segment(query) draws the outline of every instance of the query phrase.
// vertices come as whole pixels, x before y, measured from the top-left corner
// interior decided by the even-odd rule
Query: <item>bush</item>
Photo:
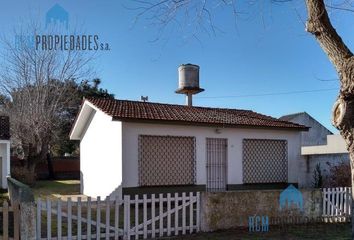
[[[332,164],[327,162],[327,163],[329,167],[329,172],[325,180],[324,187],[330,187],[328,188],[335,187],[351,187],[351,171],[350,164],[346,162],[342,161],[338,164]]]
[[[18,165],[14,165],[16,166],[11,166],[11,177],[25,184],[32,186],[34,185],[36,178],[36,174],[32,172],[24,166]]]
[[[323,187],[323,179],[320,163],[317,163],[313,173],[313,187],[315,188],[319,188]]]

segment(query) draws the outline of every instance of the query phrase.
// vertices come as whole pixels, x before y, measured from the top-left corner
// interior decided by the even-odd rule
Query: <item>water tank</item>
[[[175,93],[191,94],[195,94],[200,92],[204,90],[199,87],[199,66],[197,65],[191,64],[187,63],[189,64],[184,64],[180,65],[178,69],[179,75],[179,81],[178,88]]]
[[[179,88],[186,88],[184,87],[191,88],[199,88],[199,67],[198,65],[188,64],[182,64],[184,65],[180,65],[178,69],[179,73]]]

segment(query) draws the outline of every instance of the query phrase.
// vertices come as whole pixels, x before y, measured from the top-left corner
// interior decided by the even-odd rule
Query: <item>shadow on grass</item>
[[[32,189],[36,198],[40,197],[38,198],[54,197],[54,195],[75,195],[80,193],[80,182],[77,180],[55,180],[53,181],[37,181]]]

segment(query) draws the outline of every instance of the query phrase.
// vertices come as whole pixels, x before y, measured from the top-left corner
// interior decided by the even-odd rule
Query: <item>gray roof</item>
[[[317,120],[309,114],[306,112],[297,112],[299,113],[294,113],[286,115],[281,116],[279,119],[285,121],[293,122],[295,123],[307,125],[303,123],[301,123],[298,121],[294,121],[294,119],[301,116],[301,115],[309,117],[311,119],[316,122],[329,132],[330,134],[334,134],[332,132]],[[306,126],[309,127],[311,126]]]
[[[286,115],[280,117],[279,119],[285,121],[290,121],[296,117],[301,115],[305,115],[305,114],[311,117],[308,113],[304,112],[297,112],[299,113],[295,113]]]

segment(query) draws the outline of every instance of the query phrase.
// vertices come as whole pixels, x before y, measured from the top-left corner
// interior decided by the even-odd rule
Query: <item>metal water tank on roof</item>
[[[191,94],[195,94],[204,91],[204,89],[199,88],[199,66],[197,65],[191,64],[187,63],[189,64],[184,64],[180,65],[178,69],[179,75],[179,85],[177,91],[176,89],[176,93]]]

